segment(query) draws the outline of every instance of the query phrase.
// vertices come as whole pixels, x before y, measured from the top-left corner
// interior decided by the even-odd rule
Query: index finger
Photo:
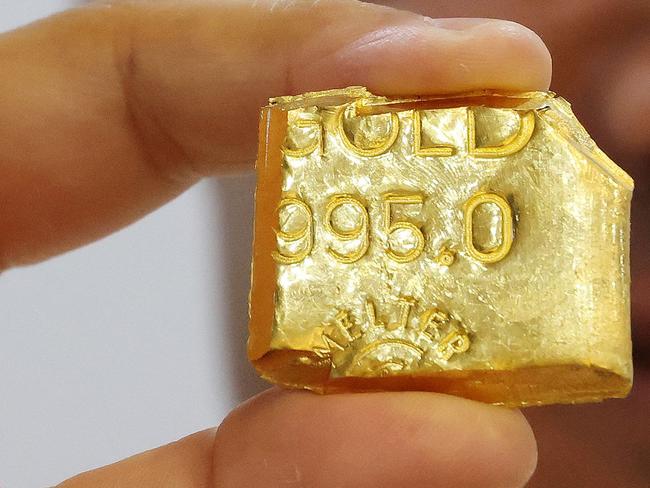
[[[513,90],[547,89],[550,79],[550,55],[539,38],[529,30],[512,22],[481,19],[432,19],[418,15],[350,0],[321,1],[121,2],[73,10],[0,37],[0,268],[37,261],[91,241],[126,225],[180,193],[204,175],[253,162],[258,108],[271,96],[361,84],[380,94],[421,94],[459,92],[482,88]]]

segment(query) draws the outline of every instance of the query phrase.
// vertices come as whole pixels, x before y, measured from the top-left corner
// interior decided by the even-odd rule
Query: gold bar
[[[598,149],[571,112],[569,103],[549,92],[509,93],[485,91],[449,96],[391,99],[375,96],[361,86],[275,99],[261,111],[248,355],[262,377],[285,387],[310,389],[322,393],[349,391],[398,390],[438,391],[507,406],[588,402],[627,395],[632,383],[629,286],[629,217],[633,180]]]

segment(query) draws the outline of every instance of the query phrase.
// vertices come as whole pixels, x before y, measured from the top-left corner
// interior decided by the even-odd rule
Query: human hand
[[[266,1],[254,2],[123,2],[78,9],[0,36],[0,155],[0,199],[0,264],[3,268],[38,261],[94,240],[127,224],[180,193],[202,177],[252,163],[254,155],[258,108],[270,96],[362,83],[376,93],[397,95],[453,92],[484,88],[515,90],[547,89],[550,78],[550,58],[542,42],[528,30],[510,22],[475,20],[437,20],[347,0],[312,2]],[[522,486],[535,468],[536,448],[530,429],[520,413],[444,395],[417,393],[384,393],[322,396],[273,389],[252,399],[231,414],[217,431],[207,431],[62,483],[64,487],[237,487],[302,486],[313,487]]]

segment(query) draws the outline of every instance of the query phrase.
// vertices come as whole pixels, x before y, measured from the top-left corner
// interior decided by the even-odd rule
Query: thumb
[[[342,488],[435,488],[452,487],[475,488],[516,488],[524,486],[532,474],[537,461],[537,449],[530,427],[520,412],[446,395],[417,392],[397,392],[341,394],[320,396],[311,393],[271,389],[253,398],[231,413],[217,431],[204,431],[167,446],[143,453],[112,465],[82,474],[63,483],[60,488],[263,488],[271,487]]]
[[[271,96],[360,84],[380,94],[423,94],[464,91],[481,88],[516,90],[547,89],[550,77],[550,57],[539,37],[521,25],[498,20],[453,19],[435,20],[411,13],[350,0],[310,1],[167,1],[125,2],[75,9],[0,37],[0,173],[0,268],[40,260],[101,237],[129,223],[179,194],[203,175],[222,170],[228,165],[253,162],[258,109]]]

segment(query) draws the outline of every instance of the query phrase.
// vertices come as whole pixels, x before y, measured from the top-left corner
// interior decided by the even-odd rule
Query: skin
[[[99,238],[126,225],[173,198],[205,176],[251,166],[254,156],[258,108],[268,97],[354,84],[366,85],[376,93],[394,95],[448,93],[483,88],[514,90],[543,90],[549,87],[551,68],[549,52],[536,34],[518,24],[499,20],[461,19],[434,20],[415,14],[349,0],[314,1],[256,1],[166,1],[105,3],[71,11],[0,36],[0,209],[0,268],[36,262]],[[65,488],[106,487],[361,487],[522,487],[535,469],[537,452],[531,429],[521,413],[444,395],[419,393],[383,393],[325,396],[271,389],[237,408],[219,427],[74,478],[59,485]]]

